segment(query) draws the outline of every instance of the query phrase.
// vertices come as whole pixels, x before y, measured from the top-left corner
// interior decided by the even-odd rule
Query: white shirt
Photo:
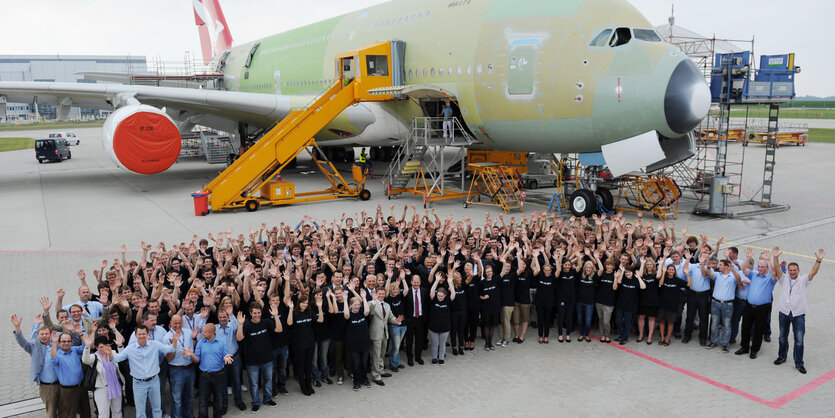
[[[798,276],[796,280],[791,280],[787,273],[784,273],[779,280],[782,285],[782,292],[779,299],[777,308],[782,314],[797,316],[803,315],[807,313],[807,287],[810,284],[808,274]]]

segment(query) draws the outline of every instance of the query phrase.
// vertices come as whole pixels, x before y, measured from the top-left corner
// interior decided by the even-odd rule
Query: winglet
[[[198,28],[203,56],[204,64],[208,64],[214,56],[215,56],[232,47],[233,39],[218,0],[192,0],[195,19],[195,23]]]

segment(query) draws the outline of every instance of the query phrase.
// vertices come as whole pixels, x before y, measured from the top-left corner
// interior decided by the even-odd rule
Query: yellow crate
[[[280,200],[295,199],[295,188],[294,183],[287,181],[279,181],[273,180],[264,184],[261,189],[261,197],[271,200]]]

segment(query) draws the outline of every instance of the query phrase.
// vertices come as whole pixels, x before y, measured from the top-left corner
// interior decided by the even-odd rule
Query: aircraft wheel
[[[538,181],[535,179],[530,179],[527,184],[527,188],[533,190],[538,189],[539,185]]]
[[[569,203],[570,209],[573,215],[579,217],[587,217],[597,212],[596,205],[597,201],[593,192],[586,189],[578,189],[570,196]]]
[[[72,156],[71,152],[68,152],[68,154],[67,159],[71,159],[72,157]]]
[[[260,206],[260,202],[256,200],[247,200],[244,205],[246,210],[249,212],[253,212],[257,211]]]
[[[344,162],[349,163],[350,163],[354,162],[355,158],[355,152],[354,148],[351,147],[346,149],[344,155]]]
[[[597,197],[605,210],[610,211],[614,209],[614,202],[612,193],[607,189],[603,188],[599,188],[596,193]]]
[[[371,193],[369,190],[365,189],[363,189],[359,194],[359,196],[360,200],[364,201],[368,201],[371,197]]]

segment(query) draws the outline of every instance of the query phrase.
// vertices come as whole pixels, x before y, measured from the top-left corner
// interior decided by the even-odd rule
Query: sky
[[[0,49],[0,54],[58,54],[141,55],[166,61],[182,63],[187,51],[200,57],[200,47],[190,0],[41,0],[30,2],[19,0],[0,0],[7,40]],[[796,89],[799,96],[835,96],[835,79],[830,74],[835,64],[835,56],[825,42],[824,29],[830,25],[835,12],[835,0],[758,1],[706,0],[693,1],[649,0],[630,0],[632,4],[645,15],[653,25],[666,24],[674,3],[676,24],[706,36],[729,39],[755,39],[754,48],[756,54],[771,54],[796,53],[796,64],[802,67],[802,73],[797,76]],[[296,1],[258,0],[220,0],[236,44],[256,39],[383,2],[379,0],[318,0]],[[742,48],[749,48],[750,44],[738,43]]]

